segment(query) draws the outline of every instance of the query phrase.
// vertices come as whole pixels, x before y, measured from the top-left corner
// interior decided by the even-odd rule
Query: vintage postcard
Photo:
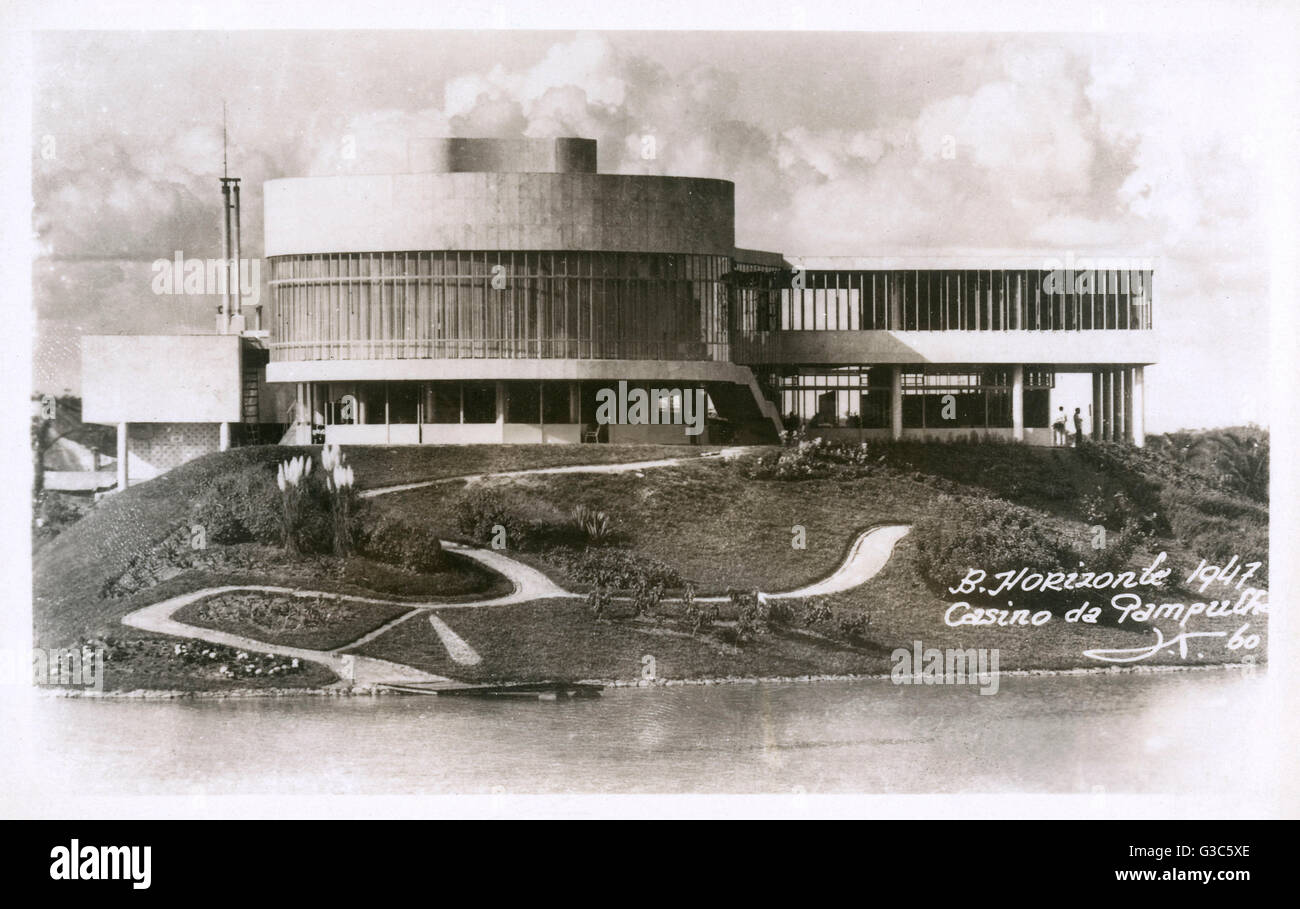
[[[845,24],[810,4],[728,31],[706,14],[609,26],[496,5],[472,21],[272,22],[144,24],[35,28],[25,34],[23,182],[6,200],[31,240],[5,249],[31,281],[30,377],[17,376],[30,433],[12,466],[16,527],[31,532],[10,559],[31,584],[30,624],[4,643],[7,722],[26,724],[5,801],[10,815],[41,815],[49,791],[129,815],[317,814],[337,799],[398,799],[397,814],[460,796],[458,814],[671,813],[676,796],[754,797],[757,814],[866,814],[877,797],[998,795],[995,814],[1147,815],[1280,817],[1296,809],[1283,764],[1296,721],[1278,699],[1284,536],[1272,439],[1293,418],[1291,325],[1272,308],[1289,293],[1277,259],[1294,183],[1294,17],[1282,4],[1162,26],[1151,11],[1103,5],[1046,25],[904,20]]]

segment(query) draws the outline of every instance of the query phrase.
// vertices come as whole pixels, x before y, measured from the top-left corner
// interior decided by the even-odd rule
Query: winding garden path
[[[175,596],[124,615],[121,621],[132,628],[323,664],[343,680],[340,685],[372,686],[379,683],[454,682],[403,664],[346,653],[420,614],[426,616],[453,661],[464,666],[478,663],[481,657],[431,610],[486,608],[546,599],[583,596],[559,586],[541,572],[500,552],[443,541],[444,548],[475,560],[505,577],[513,585],[510,594],[466,602],[412,602],[265,585],[236,585],[206,588]],[[286,646],[181,622],[172,617],[177,611],[199,600],[234,592],[257,592],[409,607],[408,611],[355,640],[328,651]],[[793,591],[759,594],[764,599],[810,597],[846,591],[868,581],[884,567],[898,542],[909,531],[909,525],[891,523],[864,530],[854,541],[843,563],[826,578]],[[466,480],[568,472],[620,473],[688,463],[697,457],[616,464],[586,465],[524,470],[442,479],[370,490],[364,494],[370,497],[458,480]],[[725,449],[712,457],[732,457],[738,449]],[[725,601],[723,597],[700,597],[699,601]]]

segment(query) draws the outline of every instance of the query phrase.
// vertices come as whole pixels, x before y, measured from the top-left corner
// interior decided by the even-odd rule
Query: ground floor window
[[[758,376],[765,393],[780,409],[787,429],[835,427],[887,429],[891,427],[892,367],[847,366],[843,367],[796,367],[794,371],[768,372]],[[904,367],[900,377],[902,397],[902,424],[904,428],[1013,428],[1013,371],[1011,366],[933,366]],[[1047,427],[1051,390],[1055,384],[1055,372],[1048,367],[1028,366],[1023,369],[1025,427]]]
[[[496,422],[496,384],[492,382],[466,382],[462,384],[464,422],[479,424]]]
[[[539,382],[523,382],[514,381],[505,383],[507,399],[505,423],[535,424],[541,421],[541,387]]]
[[[887,367],[850,366],[803,369],[791,374],[771,374],[765,377],[763,383],[770,395],[774,395],[788,429],[800,426],[820,427],[888,428],[890,424],[890,373]]]
[[[1024,393],[1024,426],[1034,428],[1048,428],[1050,419],[1050,389],[1027,389]]]
[[[413,424],[419,422],[419,410],[421,383],[413,382],[396,382],[387,384],[388,423],[397,424]]]
[[[432,382],[425,385],[423,422],[428,423],[448,424],[461,422],[461,382]]]
[[[1012,386],[1011,367],[959,367],[935,366],[918,369],[905,369],[901,375],[904,428],[1012,428],[1010,399]]]
[[[900,377],[903,399],[903,427],[932,429],[945,428],[1013,428],[1013,368],[1000,366],[931,366],[903,370]],[[1028,367],[1023,370],[1025,417],[1024,425],[1028,427],[1046,426],[1051,387],[1055,384],[1054,371],[1040,367]]]
[[[549,425],[568,424],[574,422],[571,413],[571,382],[548,381],[542,383],[542,421]]]
[[[381,382],[364,382],[357,385],[360,414],[360,422],[367,424],[383,424],[387,423],[386,412],[386,391],[385,384]]]

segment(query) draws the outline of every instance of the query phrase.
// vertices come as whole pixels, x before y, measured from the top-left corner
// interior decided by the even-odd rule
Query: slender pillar
[[[120,422],[117,428],[117,488],[120,492],[128,487],[128,455],[129,447],[128,443],[129,429],[129,424],[125,422]]]
[[[219,451],[227,451],[230,447],[231,424],[227,422],[221,422],[219,425]]]
[[[1104,374],[1104,431],[1103,436],[1105,441],[1115,441],[1115,374],[1113,370],[1107,370]]]
[[[1109,370],[1102,370],[1100,374],[1101,388],[1100,433],[1100,441],[1107,441],[1110,427],[1109,396]]]
[[[1012,368],[1012,407],[1013,439],[1018,442],[1024,442],[1024,370],[1022,365],[1017,365]]]
[[[496,421],[498,436],[498,441],[504,441],[504,429],[507,401],[507,393],[504,381],[496,381],[495,386],[496,408]]]
[[[1131,412],[1132,440],[1134,446],[1141,448],[1145,443],[1144,381],[1144,367],[1140,365],[1133,367],[1132,375],[1132,408]]]
[[[902,388],[902,366],[893,366],[891,373],[891,438],[895,440],[901,439],[903,423]]]
[[[577,424],[581,422],[581,404],[580,383],[576,381],[569,383],[569,419],[571,424]]]
[[[1117,408],[1119,412],[1116,437],[1117,441],[1130,442],[1131,420],[1131,386],[1129,369],[1125,368],[1116,371],[1119,387],[1117,391]]]
[[[310,410],[307,401],[307,384],[298,382],[296,389],[296,405],[294,418],[296,442],[300,445],[309,445],[311,441]],[[358,413],[355,422],[360,423],[364,422],[364,414]],[[361,406],[360,400],[357,407]]]
[[[1100,371],[1094,369],[1091,374],[1092,382],[1092,401],[1090,415],[1090,436],[1095,441],[1100,441],[1102,422],[1101,416],[1102,408],[1102,381]]]
[[[1108,370],[1101,370],[1099,374],[1100,382],[1100,410],[1099,423],[1100,427],[1099,436],[1099,441],[1106,441],[1108,424],[1108,409],[1107,384]]]

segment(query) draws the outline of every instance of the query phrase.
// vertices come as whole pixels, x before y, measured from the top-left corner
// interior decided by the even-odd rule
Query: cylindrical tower
[[[302,383],[324,425],[370,426],[386,426],[381,440],[379,430],[338,429],[329,434],[395,442],[392,426],[424,426],[446,420],[462,426],[491,414],[498,430],[398,430],[403,441],[511,439],[511,426],[544,427],[515,433],[525,438],[582,437],[598,384],[662,380],[669,387],[752,382],[747,370],[730,363],[730,274],[734,244],[734,186],[723,180],[595,173],[596,142],[584,139],[445,139],[411,144],[412,173],[273,180],[264,186],[266,251],[271,272],[269,381]],[[640,433],[647,438],[682,434],[679,425],[672,432]],[[491,387],[496,406],[484,403]]]

